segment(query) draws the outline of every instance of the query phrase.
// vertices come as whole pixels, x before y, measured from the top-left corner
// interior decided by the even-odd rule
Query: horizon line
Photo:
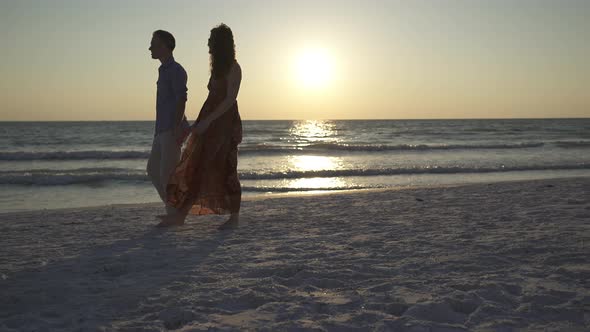
[[[486,118],[353,118],[331,119],[242,119],[242,121],[363,121],[406,120],[538,120],[561,119],[590,119],[590,116],[586,117],[516,117],[512,118],[508,117]],[[157,120],[153,119],[154,120],[0,120],[0,123],[5,122],[154,122]]]

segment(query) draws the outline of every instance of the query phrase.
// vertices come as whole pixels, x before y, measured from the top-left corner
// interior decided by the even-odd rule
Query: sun
[[[333,59],[328,51],[322,48],[309,48],[302,51],[296,59],[295,73],[300,83],[307,88],[318,88],[325,87],[332,80],[334,63]]]

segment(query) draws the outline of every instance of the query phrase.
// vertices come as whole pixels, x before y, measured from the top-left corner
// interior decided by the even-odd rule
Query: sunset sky
[[[0,34],[3,42],[0,66],[0,120],[153,120],[155,116],[155,85],[159,62],[151,59],[148,49],[152,31],[159,29],[169,30],[177,39],[176,59],[189,74],[187,116],[194,120],[206,96],[209,65],[207,43],[210,29],[220,22],[228,24],[234,32],[238,60],[242,67],[243,79],[238,101],[242,119],[341,119],[590,117],[590,1],[491,1],[434,1],[60,1],[40,1],[17,0],[0,2]]]

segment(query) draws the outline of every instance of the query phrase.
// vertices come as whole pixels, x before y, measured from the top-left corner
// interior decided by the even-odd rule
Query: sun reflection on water
[[[289,188],[298,189],[322,190],[323,189],[345,189],[353,185],[344,178],[330,176],[329,171],[344,169],[344,161],[339,156],[327,156],[323,155],[318,151],[319,154],[307,155],[292,155],[287,158],[286,167],[287,171],[306,172],[316,172],[310,176],[294,179],[284,180],[281,186]],[[321,144],[338,144],[340,140],[338,136],[336,125],[333,121],[323,120],[294,121],[289,131],[289,135],[288,140],[298,148],[304,149],[308,151],[314,151],[314,148],[321,149]]]
[[[344,179],[340,178],[333,178],[302,178],[289,181],[287,185],[288,188],[304,189],[331,189],[340,188],[345,189],[351,186]]]
[[[312,171],[329,170],[342,169],[342,160],[338,157],[334,157],[311,155],[296,155],[289,157],[289,169],[293,170],[302,171]]]
[[[286,184],[287,187],[294,188],[344,188],[348,185],[342,178],[334,177],[322,177],[326,175],[321,171],[326,171],[342,169],[342,160],[337,157],[332,157],[312,155],[289,156],[289,168],[292,170],[306,172],[317,172],[318,177],[306,178],[302,178],[290,180]]]
[[[290,128],[289,133],[290,139],[294,139],[300,146],[305,146],[311,143],[336,143],[340,140],[337,137],[338,134],[335,123],[331,121],[321,120],[308,120],[304,121],[300,121],[294,122],[292,127]]]

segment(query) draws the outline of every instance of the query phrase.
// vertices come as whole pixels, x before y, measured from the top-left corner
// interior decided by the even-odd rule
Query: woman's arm
[[[203,133],[207,128],[209,124],[218,118],[226,112],[236,101],[240,86],[242,75],[240,66],[236,63],[230,70],[227,77],[228,83],[226,96],[224,99],[215,109],[209,116],[199,122],[194,129],[197,134]]]

